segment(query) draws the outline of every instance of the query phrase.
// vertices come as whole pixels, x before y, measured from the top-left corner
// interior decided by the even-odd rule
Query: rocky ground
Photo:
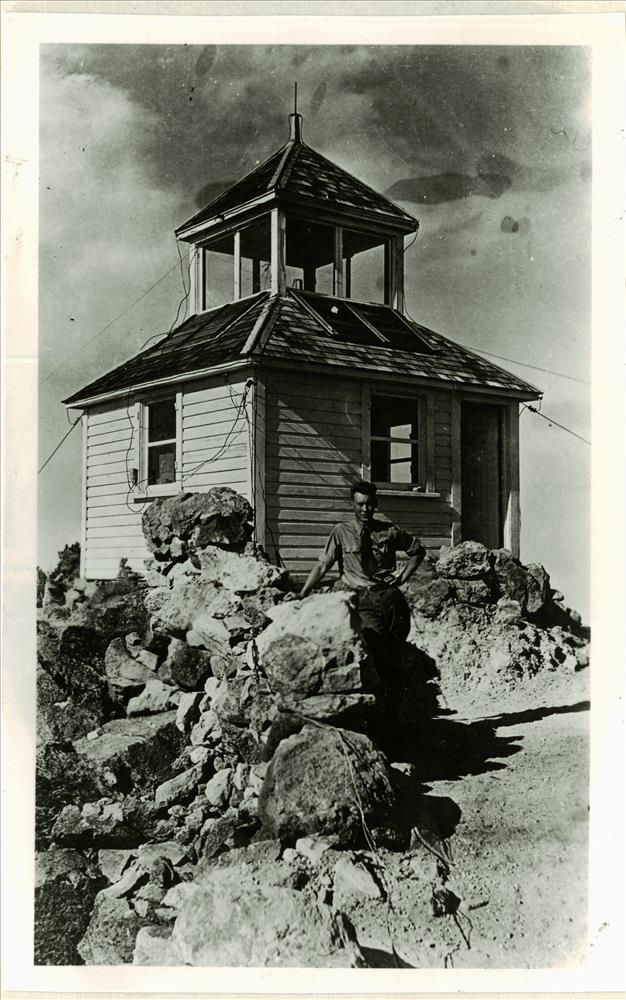
[[[144,533],[154,560],[143,581],[124,571],[116,582],[88,583],[77,578],[76,560],[66,559],[44,597],[39,625],[36,916],[35,959],[38,964],[88,964],[395,967],[543,967],[570,964],[582,956],[586,902],[588,634],[539,565],[525,567],[505,552],[469,542],[426,562],[407,590],[414,622],[383,717],[380,680],[363,647],[349,595],[337,590],[295,601],[288,575],[268,563],[250,542],[252,512],[242,497],[222,489],[153,503],[144,515]]]

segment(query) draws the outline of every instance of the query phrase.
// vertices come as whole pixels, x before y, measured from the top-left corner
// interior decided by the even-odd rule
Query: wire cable
[[[39,469],[36,475],[39,475],[45,468],[77,425],[82,420],[82,415],[73,423],[54,449]]]
[[[53,375],[66,365],[70,357],[74,357],[100,336],[141,301],[180,265],[177,262],[141,295],[95,334],[81,345],[72,355],[66,358],[42,380],[40,384],[44,384]]]
[[[531,412],[541,417],[550,424],[560,428],[576,438],[589,445],[591,445],[591,441],[578,434],[578,433],[563,425],[547,415],[541,412],[535,407],[528,405],[527,409]]]
[[[580,383],[590,385],[591,381],[573,376],[564,373],[523,362],[480,349],[473,346],[471,349],[477,353],[482,354],[504,361],[552,375]]]

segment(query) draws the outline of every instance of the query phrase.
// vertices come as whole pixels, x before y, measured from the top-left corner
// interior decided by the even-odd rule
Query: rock
[[[205,776],[206,764],[196,764],[187,770],[164,782],[155,791],[155,802],[160,807],[166,807],[187,800],[193,796],[198,786]]]
[[[48,674],[84,716],[101,722],[113,715],[113,706],[108,692],[103,660],[106,643],[99,631],[92,627],[71,625],[58,629],[43,620],[37,625],[37,652],[38,664]]]
[[[170,685],[166,685],[158,679],[153,679],[148,681],[140,694],[130,699],[127,706],[127,716],[132,716],[161,713],[178,704],[177,689]]]
[[[126,871],[119,880],[102,890],[99,894],[100,898],[122,898],[128,896],[137,888],[148,880],[148,874],[133,867]]]
[[[313,836],[300,838],[296,841],[295,846],[296,851],[306,858],[314,865],[318,865],[324,854],[330,849],[334,847],[336,843],[335,839],[331,837]]]
[[[493,568],[497,583],[502,596],[518,602],[521,607],[525,607],[527,595],[527,574],[519,561],[506,549],[502,548],[493,551]]]
[[[530,564],[525,567],[527,587],[526,610],[528,614],[539,614],[550,600],[550,579],[548,574],[543,566],[539,564]]]
[[[358,635],[356,618],[349,597],[345,592],[309,596],[305,601],[296,601],[276,607],[269,612],[273,622],[254,642],[249,651],[250,666],[254,669],[256,656],[268,678],[270,689],[279,700],[297,694],[308,696],[326,693],[347,693],[362,692],[371,681],[366,653]]]
[[[453,547],[442,546],[436,565],[436,571],[440,577],[470,580],[489,577],[491,571],[491,565],[489,557],[489,550],[480,542],[467,541]]]
[[[36,757],[36,777],[35,786],[36,844],[38,849],[49,845],[53,823],[64,806],[72,804],[77,805],[100,797],[107,792],[107,784],[103,773],[95,769],[76,752],[71,744],[50,743],[38,749]]]
[[[251,534],[252,509],[246,500],[227,487],[215,487],[205,493],[195,494],[184,493],[172,498],[158,499],[145,508],[142,517],[142,526],[148,549],[164,558],[170,557],[170,546],[174,544],[174,552],[180,552],[179,542],[184,540],[192,551],[210,544],[219,544],[230,548],[243,549]]]
[[[151,669],[141,656],[139,651],[135,652],[133,647],[129,648],[128,641],[122,638],[116,638],[110,643],[106,650],[104,662],[109,691],[115,701],[125,703],[132,695],[137,694],[154,675]]]
[[[205,792],[206,797],[210,804],[219,809],[223,808],[227,805],[233,785],[233,769],[228,767],[217,771],[207,784]]]
[[[86,804],[80,809],[75,804],[63,807],[52,828],[51,835],[55,842],[63,846],[72,847],[127,847],[139,843],[143,836],[141,831],[135,829],[132,824],[122,802],[116,802],[106,799],[101,799],[96,802]]]
[[[189,646],[186,642],[176,639],[172,639],[168,651],[167,658],[159,668],[158,675],[161,680],[175,685],[185,691],[201,691],[207,678],[211,676],[211,656],[204,650]]]
[[[176,713],[172,711],[150,716],[114,720],[104,725],[94,740],[82,739],[76,742],[75,749],[96,775],[101,776],[107,771],[115,775],[119,791],[152,792],[156,787],[170,772],[171,763],[180,752],[184,744],[184,737],[175,724]]]
[[[135,858],[137,853],[135,850],[123,849],[103,849],[98,852],[98,866],[101,872],[110,883],[114,883],[118,881],[129,864]]]
[[[121,965],[131,963],[133,956],[136,936],[141,926],[141,922],[128,900],[100,896],[96,900],[92,915],[86,931],[78,946],[78,951],[86,965]]]
[[[310,718],[346,727],[352,729],[359,730],[372,715],[376,706],[376,697],[372,694],[322,694],[304,698],[298,698],[294,696],[283,696],[279,703],[282,711],[289,711],[304,718]]]
[[[252,594],[269,587],[277,587],[285,582],[286,572],[265,560],[252,556],[213,547],[209,547],[198,553],[202,576],[205,579],[217,582],[237,594]]]
[[[82,963],[76,947],[87,927],[96,894],[104,883],[104,879],[94,866],[75,850],[53,848],[45,852],[37,853],[35,859],[34,942],[34,961],[36,965],[75,965]]]
[[[107,698],[91,699],[88,692],[84,695],[78,691],[72,695],[68,694],[46,670],[37,664],[36,673],[36,704],[37,714],[36,737],[38,746],[51,742],[63,742],[80,738],[98,726],[109,717],[111,707]],[[98,679],[98,692],[102,695],[103,689]]]
[[[361,861],[354,860],[347,857],[339,860],[335,866],[334,883],[333,888],[335,905],[341,909],[343,902],[350,897],[365,897],[371,899],[379,899],[383,897],[383,892],[379,883],[367,866]]]
[[[198,620],[200,626],[215,617],[220,622],[228,615],[241,610],[241,601],[236,595],[210,581],[185,577],[175,580],[170,589],[159,588],[147,593],[145,600],[146,608],[152,616],[153,627],[159,632],[181,637],[192,628],[194,620]]]
[[[208,818],[202,828],[200,835],[200,845],[199,852],[205,860],[215,857],[228,841],[232,839],[237,826],[237,813],[230,808],[224,815],[218,818]]]
[[[102,636],[103,644],[105,650],[112,640],[132,632],[136,632],[143,636],[147,633],[148,617],[144,602],[145,589],[141,588],[101,598],[98,603],[85,602],[75,609],[73,617],[80,618],[81,623],[92,628]],[[103,583],[117,586],[119,581],[111,580]]]
[[[203,712],[198,722],[193,728],[191,732],[190,739],[192,745],[202,745],[206,743],[213,744],[221,735],[221,729],[220,722],[216,714],[211,710]]]
[[[176,715],[176,726],[182,733],[189,733],[200,717],[200,703],[203,697],[202,692],[185,692],[181,695]]]
[[[140,928],[136,938],[132,961],[133,965],[146,966],[175,966],[184,964],[181,954],[171,939],[171,930],[161,925],[149,925]]]
[[[340,919],[334,917],[330,907],[318,905],[311,896],[280,885],[269,884],[262,869],[253,877],[243,865],[224,869],[216,868],[198,889],[183,904],[175,923],[172,936],[186,964],[201,966],[269,967],[273,966],[322,967],[355,967],[364,964],[357,944],[346,941],[339,927]]]
[[[189,860],[189,853],[182,845],[175,841],[169,841],[156,844],[147,844],[140,846],[137,852],[136,866],[141,870],[150,870],[155,861],[166,859],[172,866],[177,867],[185,863]]]
[[[272,836],[285,841],[292,841],[309,834],[335,834],[341,843],[348,846],[363,840],[364,835],[361,820],[361,810],[369,827],[392,825],[395,802],[385,759],[366,736],[357,733],[306,726],[297,734],[289,737],[281,742],[268,768],[260,795],[259,814],[265,830]]]
[[[219,653],[211,656],[211,668],[215,678],[220,680],[224,677],[228,678],[233,676],[237,673],[239,662],[236,657],[228,653]]]
[[[492,600],[492,592],[488,583],[483,580],[474,579],[470,580],[462,579],[455,579],[450,581],[451,594],[456,601],[469,604],[489,604]]]
[[[497,612],[498,620],[503,624],[516,624],[521,623],[523,616],[522,608],[519,601],[505,597],[501,597],[497,603]]]

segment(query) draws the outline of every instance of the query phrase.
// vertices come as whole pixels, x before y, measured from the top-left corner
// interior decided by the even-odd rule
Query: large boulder
[[[203,579],[216,581],[239,595],[252,594],[270,587],[280,586],[286,579],[286,572],[266,560],[254,555],[237,553],[212,546],[199,552],[198,557]]]
[[[245,499],[228,487],[215,487],[204,493],[184,493],[172,498],[156,499],[143,511],[142,526],[148,549],[159,559],[184,559],[187,554],[207,545],[219,545],[241,551],[251,536],[252,509]]]
[[[490,550],[482,543],[471,541],[467,541],[453,547],[442,546],[436,565],[436,570],[439,576],[447,579],[456,578],[468,580],[485,579],[491,574]]]
[[[34,960],[36,965],[72,965],[83,964],[76,947],[87,927],[96,894],[106,883],[99,870],[76,850],[53,848],[43,852],[37,852],[35,860],[34,942]]]
[[[75,742],[75,750],[99,781],[122,792],[133,790],[137,792],[150,792],[169,775],[172,762],[180,753],[185,743],[184,736],[176,726],[176,711],[168,711],[141,717],[112,720],[104,725],[92,738],[84,738]]]
[[[285,883],[285,868],[279,864],[253,865],[242,863],[224,868],[215,867],[184,900],[174,926],[172,944],[185,964],[197,966],[282,967],[339,967],[352,968],[364,965],[360,951],[341,915],[335,914],[329,906],[318,902],[312,894],[298,890]]]
[[[74,748],[70,743],[50,742],[38,748],[36,759],[35,799],[36,843],[38,849],[49,844],[54,821],[65,805],[76,805],[99,798],[108,791],[108,783],[106,774],[92,767]]]
[[[148,654],[140,647],[133,646],[123,638],[116,638],[107,647],[104,659],[108,688],[112,699],[118,702],[124,703],[131,697],[140,692],[150,678],[154,677],[154,671]]]
[[[395,799],[385,758],[363,734],[322,726],[307,725],[299,732],[281,741],[267,770],[259,800],[259,816],[267,833],[286,842],[310,834],[335,834],[339,843],[350,845],[361,842],[366,838],[364,823],[370,828],[393,826]]]
[[[207,679],[212,673],[210,654],[205,650],[192,647],[182,640],[172,638],[169,645],[167,657],[158,669],[158,676],[164,682],[173,684],[185,691],[194,692],[202,690]]]
[[[313,718],[337,720],[351,713],[357,719],[369,713],[374,704],[372,693],[376,687],[376,678],[359,635],[357,619],[349,595],[343,592],[311,596],[303,601],[293,601],[267,611],[272,623],[249,646],[249,659],[253,668],[260,667],[267,677],[269,688],[280,709],[295,711]]]
[[[107,687],[103,658],[107,643],[99,630],[90,626],[70,624],[57,627],[46,621],[39,621],[37,632],[37,652],[38,664],[55,682],[77,709],[77,724],[79,717],[95,720],[95,724],[110,718],[114,711]],[[70,726],[74,733],[77,728],[85,727]]]
[[[98,896],[86,931],[78,946],[78,952],[86,965],[118,965],[132,963],[136,936],[143,923],[127,899],[107,896]]]

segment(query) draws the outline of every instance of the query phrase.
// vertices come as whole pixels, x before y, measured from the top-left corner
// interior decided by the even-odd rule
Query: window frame
[[[183,392],[164,392],[144,397],[137,405],[136,421],[138,429],[138,444],[137,453],[138,483],[135,495],[138,499],[177,495],[182,489],[182,424]],[[165,439],[161,441],[149,442],[148,427],[149,404],[170,401],[174,401],[176,426],[174,438]],[[150,446],[174,443],[174,458],[175,478],[173,482],[164,484],[148,484],[149,452]]]
[[[392,441],[395,439],[372,434],[372,397],[379,397],[391,399],[404,399],[417,405],[418,437],[404,440],[418,443],[418,469],[419,483],[406,483],[376,480],[377,489],[382,493],[399,493],[420,496],[439,496],[434,487],[431,457],[428,453],[431,443],[427,425],[432,416],[427,393],[414,393],[409,389],[390,389],[383,385],[370,386],[366,384],[362,391],[362,410],[364,417],[362,424],[362,476],[367,479],[372,478],[372,440]]]

